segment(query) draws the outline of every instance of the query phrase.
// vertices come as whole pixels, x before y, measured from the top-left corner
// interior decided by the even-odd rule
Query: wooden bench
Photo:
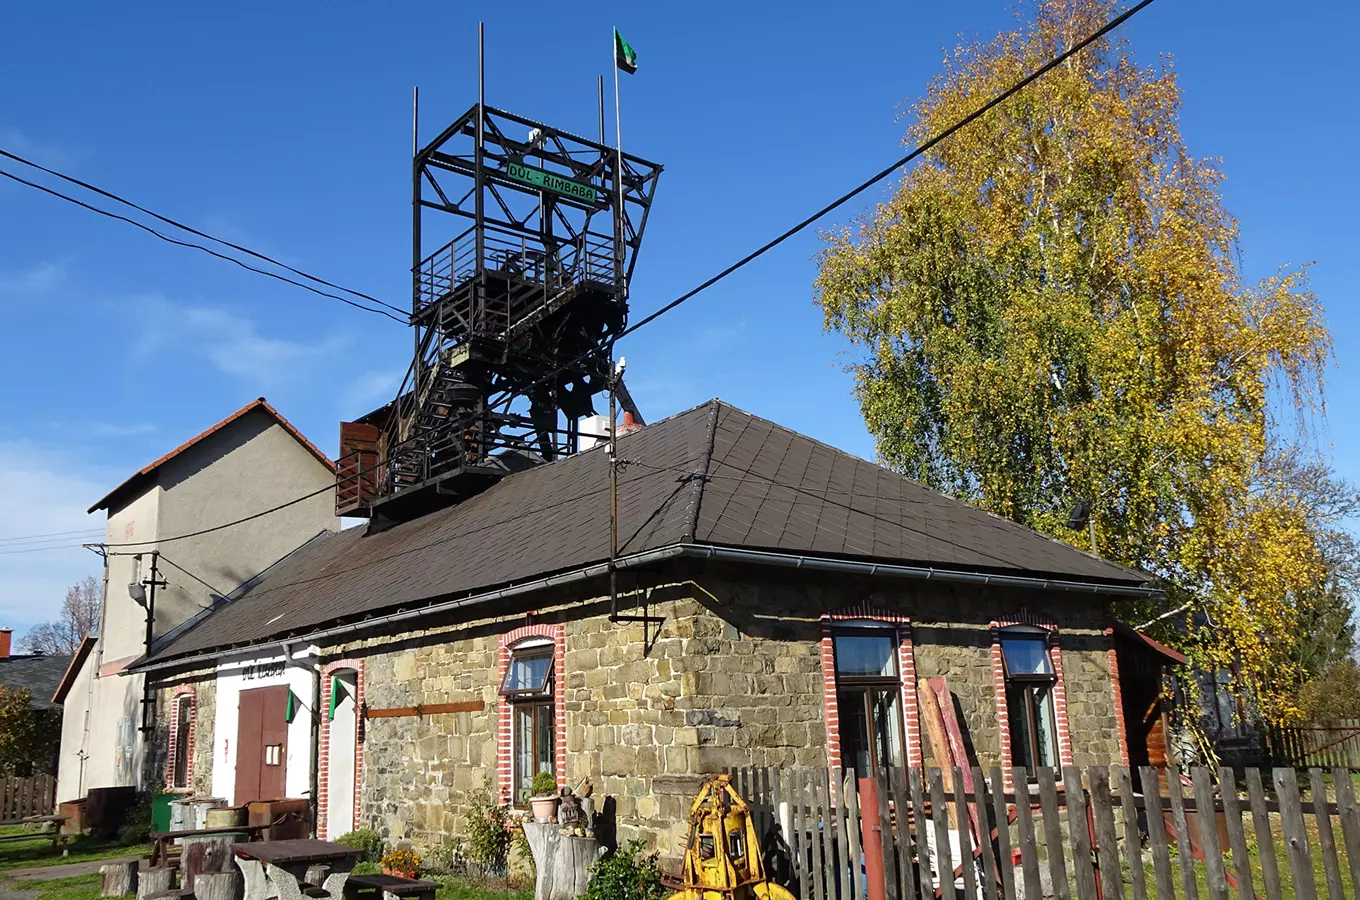
[[[427,880],[388,875],[351,875],[345,884],[344,893],[345,900],[394,900],[398,898],[405,900],[433,900],[438,884]]]
[[[0,827],[37,824],[52,824],[52,829],[37,832],[0,836],[0,842],[32,840],[40,838],[45,838],[51,840],[54,851],[60,842],[63,847],[63,856],[66,852],[65,847],[68,836],[61,833],[62,827],[69,817],[62,815],[51,815],[49,816],[34,816],[10,820],[0,821]]]

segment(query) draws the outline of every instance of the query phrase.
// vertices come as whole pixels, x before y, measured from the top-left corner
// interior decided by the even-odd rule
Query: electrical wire
[[[596,354],[607,351],[612,358],[612,343],[639,330],[778,246],[881,181],[887,178],[955,133],[978,119],[1125,22],[1137,13],[1151,4],[1154,0],[1142,0],[1137,4],[1113,19],[970,113],[919,145],[893,163],[708,279],[626,328],[607,343],[587,351],[525,388],[525,394]]]
[[[345,287],[299,269],[266,255],[202,231],[156,212],[100,187],[35,162],[0,148],[0,155],[36,169],[137,210],[160,221],[194,235],[234,249],[277,266],[309,280],[378,304],[405,316],[407,311],[366,293]]]
[[[106,548],[119,548],[157,545],[179,541],[212,533],[263,517],[293,506],[326,492],[335,492],[336,483],[330,483],[324,487],[267,509],[243,517],[235,520],[192,532],[154,540],[127,542],[105,543],[97,545]]]
[[[0,537],[0,545],[12,542],[30,542],[48,538],[60,538],[74,536],[83,536],[103,532],[101,528],[87,528],[77,530],[49,533]]]
[[[337,294],[322,290],[284,275],[254,266],[200,244],[178,240],[131,218],[95,206],[51,188],[23,178],[1,168],[0,175],[16,182],[38,190],[106,217],[127,223],[171,244],[182,247],[197,249],[219,259],[231,262],[245,269],[304,289],[320,296],[334,299],[360,310],[382,315],[403,325],[410,324],[406,318],[394,315],[386,310],[373,308]]]

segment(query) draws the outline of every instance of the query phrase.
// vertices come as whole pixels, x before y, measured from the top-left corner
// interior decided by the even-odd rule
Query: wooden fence
[[[852,770],[742,768],[729,772],[739,794],[751,804],[770,871],[782,856],[793,863],[784,880],[801,900],[925,900],[946,896],[978,900],[1036,900],[1041,897],[1088,900],[1279,898],[1343,900],[1360,896],[1360,810],[1349,772],[1277,768],[1273,772],[1194,769],[1187,775],[1174,769],[1070,768],[1039,770],[1028,780],[1023,770],[1012,770],[1013,790],[1000,769],[900,770],[871,779],[858,779]],[[1136,791],[1134,780],[1161,790]]]
[[[0,822],[32,816],[43,816],[52,814],[55,808],[56,786],[56,779],[49,775],[37,775],[23,778],[12,776],[0,775]]]
[[[1343,720],[1331,726],[1276,727],[1267,732],[1268,749],[1272,760],[1276,765],[1338,767],[1360,770],[1360,720]]]

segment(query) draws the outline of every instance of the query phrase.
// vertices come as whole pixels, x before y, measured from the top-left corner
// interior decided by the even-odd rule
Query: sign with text
[[[512,179],[541,189],[548,190],[590,204],[598,202],[596,187],[575,181],[544,170],[511,161],[507,166],[505,174]]]

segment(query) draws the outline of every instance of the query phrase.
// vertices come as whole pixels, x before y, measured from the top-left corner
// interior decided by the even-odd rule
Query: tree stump
[[[153,867],[140,871],[138,880],[137,891],[137,900],[148,900],[151,896],[170,891],[173,887],[174,870],[168,867]]]
[[[104,864],[100,867],[101,897],[120,897],[135,893],[137,889],[139,860],[132,860]]]
[[[243,894],[241,874],[235,871],[209,873],[201,872],[196,876],[194,890],[195,900],[242,900]]]
[[[535,900],[575,900],[585,894],[590,880],[590,868],[606,851],[594,837],[562,836],[558,824],[525,822],[523,826],[536,868]]]

